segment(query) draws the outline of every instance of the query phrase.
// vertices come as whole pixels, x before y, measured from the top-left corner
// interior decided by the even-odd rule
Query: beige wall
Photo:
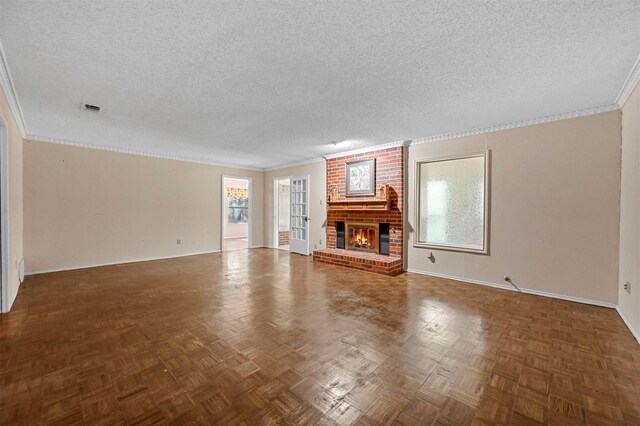
[[[622,164],[620,230],[619,292],[618,301],[621,310],[635,332],[637,337],[640,336],[640,85],[637,85],[622,110]],[[623,287],[626,282],[631,283],[631,294],[627,293]]]
[[[23,256],[23,143],[22,136],[9,106],[4,92],[0,88],[0,114],[8,126],[8,163],[9,199],[9,252],[8,295],[9,307],[13,302],[18,292],[19,282],[18,266]]]
[[[309,185],[310,189],[309,200],[310,223],[309,227],[310,241],[309,247],[311,252],[317,249],[321,249],[326,247],[326,161],[318,161],[312,163],[265,172],[264,183],[264,195],[265,199],[264,210],[264,237],[265,245],[269,247],[275,247],[274,242],[274,221],[275,217],[274,200],[274,187],[273,182],[274,178],[294,176],[303,176],[310,175],[310,180]]]
[[[220,250],[221,204],[222,175],[252,177],[255,188],[263,187],[263,173],[259,172],[117,153],[106,151],[30,141],[24,141],[25,256],[27,273],[183,255]],[[263,245],[263,199],[261,191],[253,191],[254,202],[251,207],[253,246]]]
[[[503,285],[505,274],[520,288],[593,300],[613,304],[617,303],[620,165],[620,111],[606,113],[445,141],[414,145],[409,148],[409,223],[413,226],[415,209],[414,161],[426,158],[490,150],[492,155],[491,176],[490,255],[482,255],[412,247],[413,232],[409,237],[408,266],[410,270]],[[435,264],[426,259],[432,250],[435,256]]]

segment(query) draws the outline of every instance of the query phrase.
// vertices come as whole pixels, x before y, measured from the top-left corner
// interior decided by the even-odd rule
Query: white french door
[[[308,187],[309,176],[291,177],[290,196],[290,251],[304,255],[309,255],[309,229],[308,202],[309,196],[308,192],[309,186]]]

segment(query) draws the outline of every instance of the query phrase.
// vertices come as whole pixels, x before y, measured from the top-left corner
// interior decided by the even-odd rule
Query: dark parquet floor
[[[333,267],[279,250],[259,249],[30,276],[23,284],[11,314],[0,315],[0,424],[318,424],[513,425],[640,424],[640,347],[614,310],[544,298],[411,274],[392,278]]]

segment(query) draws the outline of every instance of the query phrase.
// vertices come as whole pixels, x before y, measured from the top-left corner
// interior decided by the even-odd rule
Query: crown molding
[[[412,142],[409,140],[402,140],[400,141],[396,141],[383,144],[375,145],[336,153],[328,154],[323,157],[325,160],[364,153],[367,153],[381,150],[403,146],[409,146]]]
[[[615,102],[619,108],[622,108],[631,94],[634,89],[640,80],[640,54],[635,63],[623,85],[617,97]]]
[[[550,122],[574,118],[612,111],[621,109],[617,103],[604,106],[579,110],[571,112],[551,115],[537,118],[518,121],[488,127],[478,128],[415,139],[398,141],[329,154],[319,158],[294,162],[266,168],[259,168],[227,163],[216,162],[187,157],[122,148],[110,146],[91,144],[83,142],[54,138],[38,135],[26,135],[24,139],[42,142],[53,143],[72,146],[109,151],[127,154],[209,165],[261,172],[271,171],[313,163],[346,156],[372,152],[402,146],[408,146],[488,133]]]
[[[28,135],[23,139],[33,141],[58,144],[83,148],[100,150],[132,155],[178,161],[199,164],[208,165],[260,172],[264,172],[264,168],[258,168],[227,163],[211,161],[182,156],[129,149],[111,146],[91,144],[72,140],[54,138],[38,135]]]
[[[18,100],[5,54],[1,41],[0,42],[0,84],[7,100],[15,120],[23,138],[27,135],[27,129],[21,107]]]
[[[411,141],[411,145],[415,145],[446,140],[488,133],[522,127],[557,121],[591,115],[618,110],[619,106],[616,104],[579,110],[570,112],[545,116],[537,118],[518,121],[480,128],[475,128],[457,132],[453,132],[444,134],[415,139]]]
[[[271,167],[265,168],[263,170],[264,172],[268,172],[293,167],[310,164],[320,162],[324,162],[326,158],[320,157],[318,158],[314,158],[309,160],[305,160],[293,162]]]

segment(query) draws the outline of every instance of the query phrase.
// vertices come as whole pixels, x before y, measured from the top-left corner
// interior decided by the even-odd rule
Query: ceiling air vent
[[[82,109],[85,110],[95,112],[100,112],[101,108],[98,106],[90,104],[87,104],[83,103],[82,105]]]

